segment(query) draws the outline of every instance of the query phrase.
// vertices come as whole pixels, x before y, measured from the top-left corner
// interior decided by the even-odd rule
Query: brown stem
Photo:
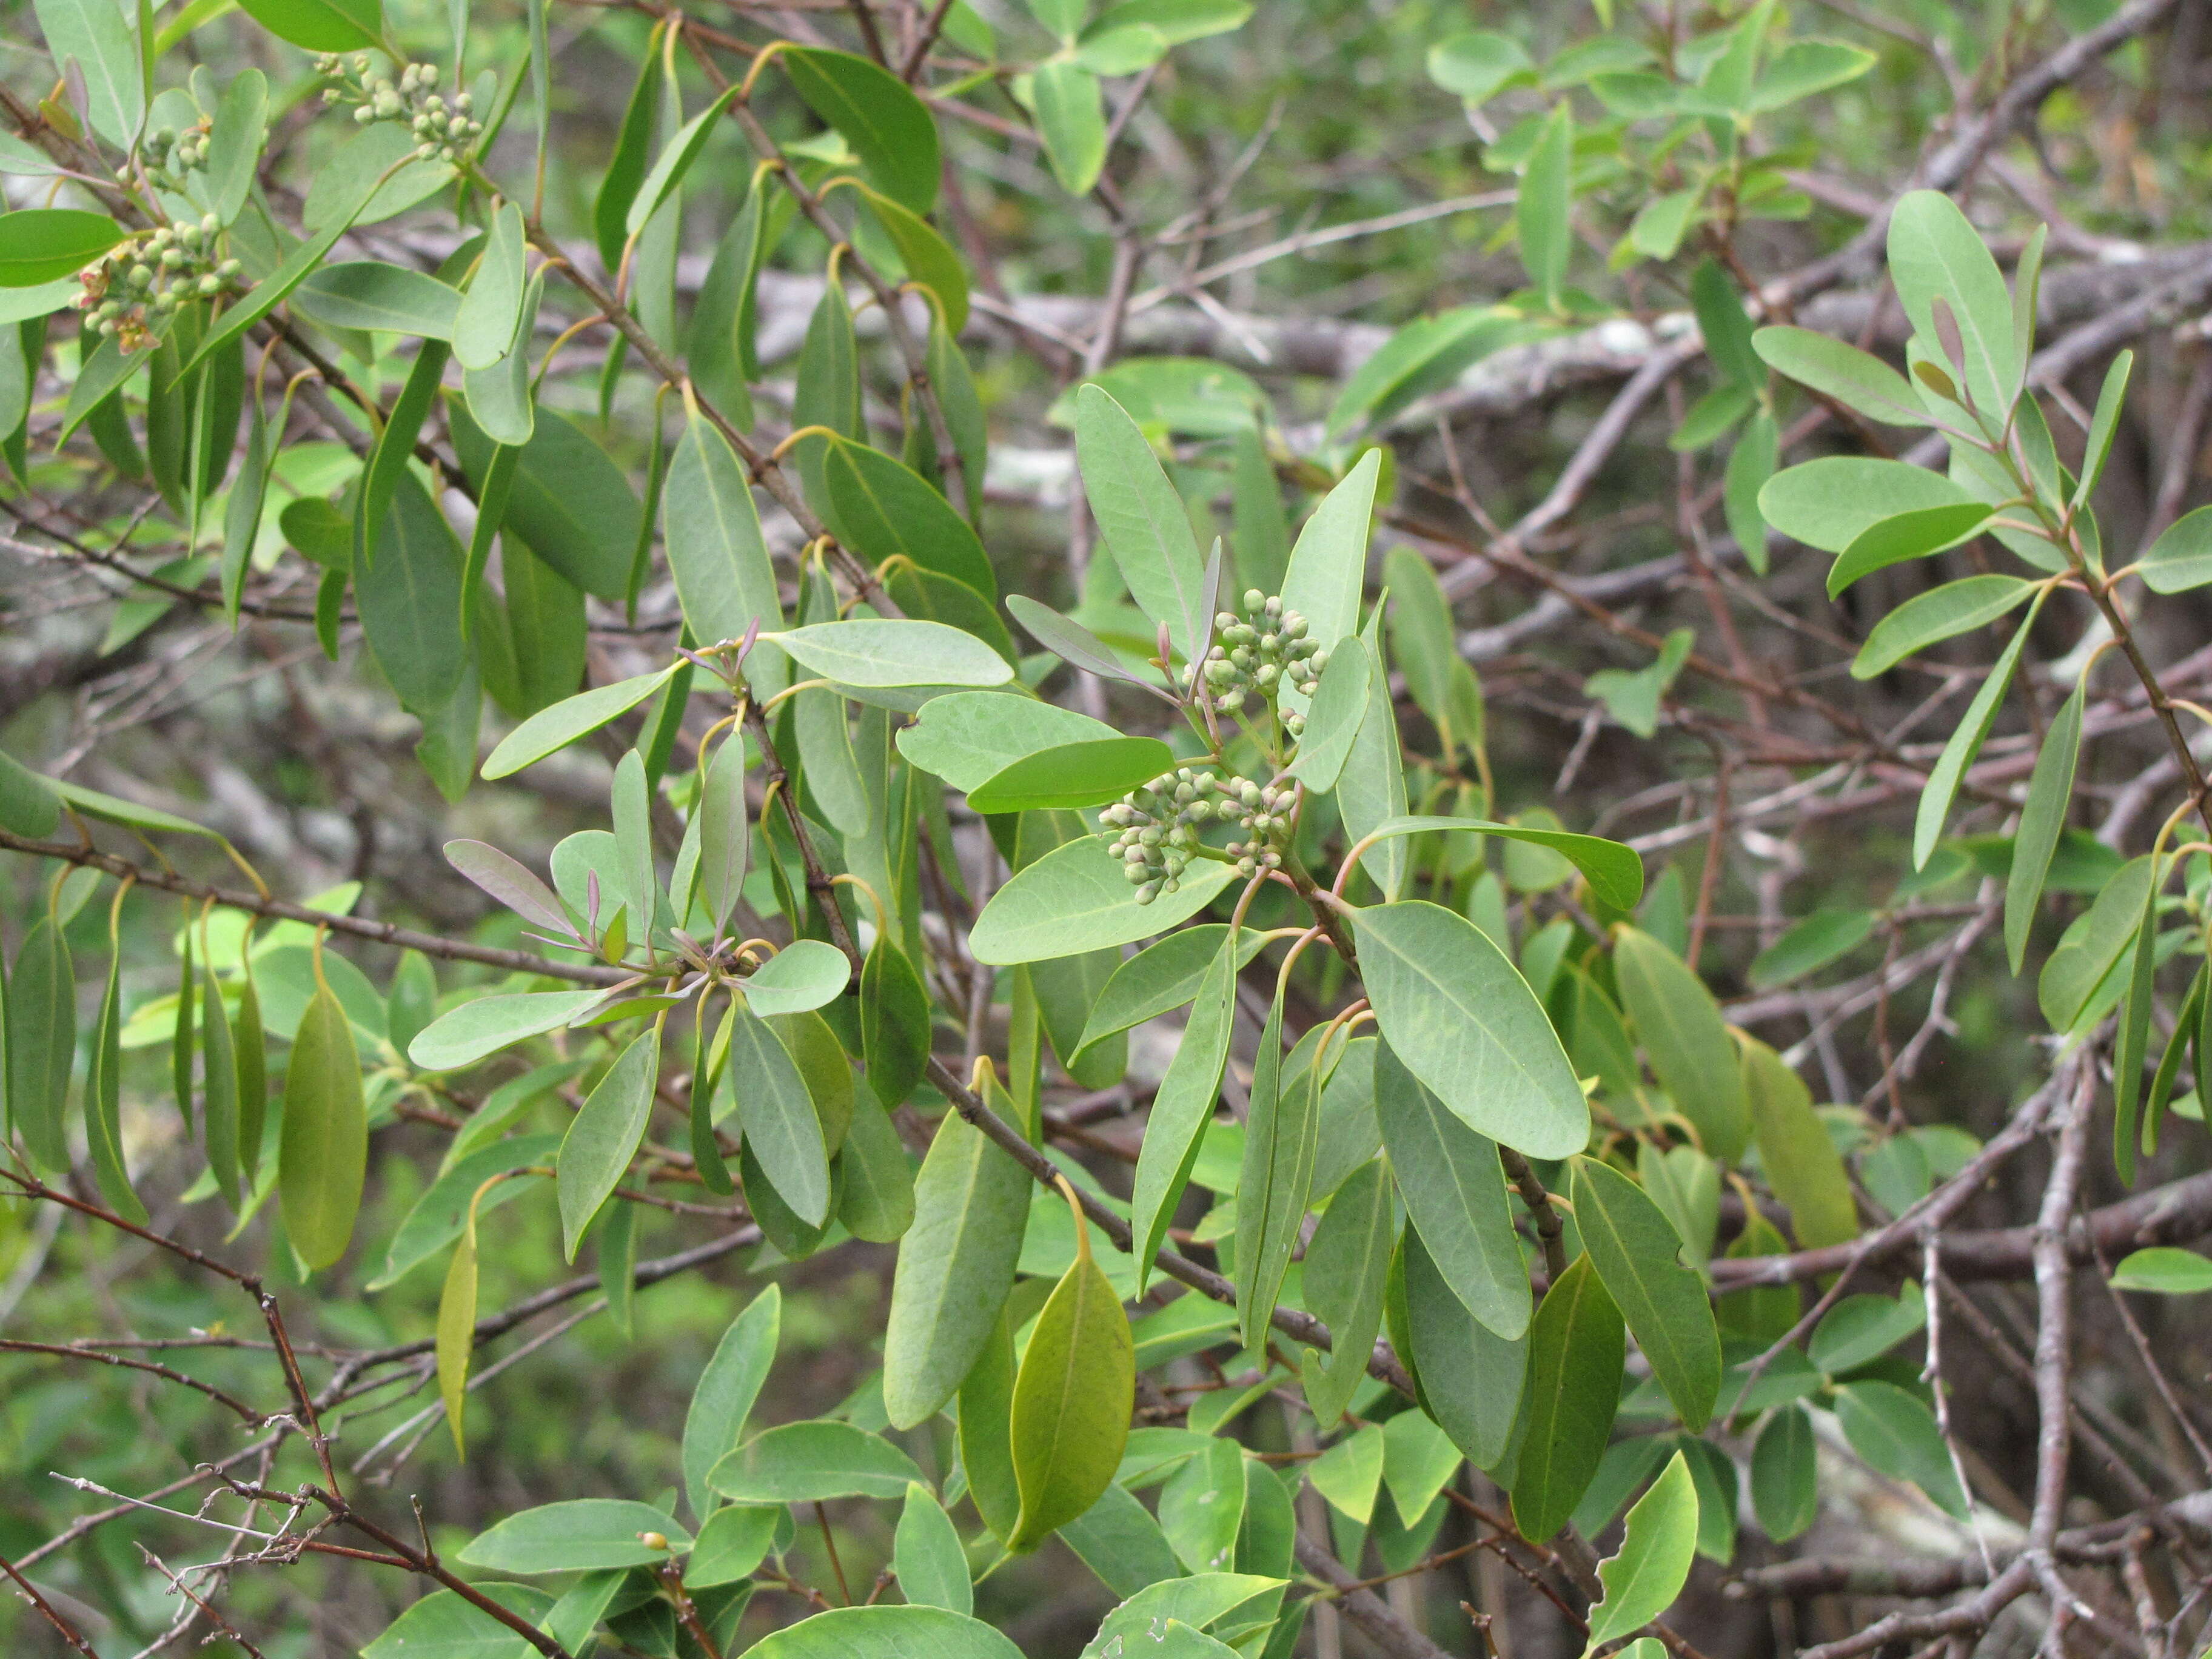
[[[48,1620],[64,1640],[86,1659],[100,1659],[94,1649],[27,1579],[7,1557],[0,1554],[0,1569],[15,1583],[24,1599]]]
[[[1498,1150],[1507,1177],[1532,1215],[1544,1255],[1547,1274],[1554,1283],[1566,1271],[1568,1264],[1564,1245],[1564,1221],[1527,1157],[1514,1149],[1500,1144]]]

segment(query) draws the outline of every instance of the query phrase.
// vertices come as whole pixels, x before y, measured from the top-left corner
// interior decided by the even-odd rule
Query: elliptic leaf
[[[1427,902],[1412,901],[1362,908],[1352,918],[1362,969],[1382,1031],[1409,1072],[1426,1085],[1468,1127],[1533,1157],[1561,1158],[1581,1151],[1589,1137],[1589,1109],[1547,1016],[1516,968],[1480,930],[1460,916]]]

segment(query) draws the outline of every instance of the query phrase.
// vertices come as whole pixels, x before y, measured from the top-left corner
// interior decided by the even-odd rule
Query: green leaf
[[[7,1073],[9,1116],[38,1168],[55,1173],[69,1169],[69,1145],[64,1113],[69,1104],[69,1069],[77,1052],[77,980],[66,939],[52,915],[40,915],[25,935],[7,981]]]
[[[704,416],[692,416],[672,457],[663,499],[669,562],[692,638],[704,645],[742,639],[754,622],[773,628],[783,620],[776,586],[747,475],[726,439]]]
[[[471,1202],[475,1200],[479,1218],[532,1190],[530,1182],[503,1181],[475,1195],[491,1177],[535,1164],[549,1164],[558,1147],[560,1136],[545,1133],[499,1139],[468,1151],[443,1170],[404,1218],[388,1244],[382,1268],[365,1288],[372,1291],[385,1289],[461,1237]]]
[[[1462,1455],[1439,1427],[1425,1414],[1417,1411],[1400,1413],[1385,1424],[1383,1477],[1399,1517],[1423,1516],[1458,1470]]]
[[[1240,1176],[1235,1260],[1240,1320],[1246,1345],[1256,1351],[1262,1348],[1308,1205],[1318,1136],[1321,1057],[1318,1047],[1304,1073],[1285,1080],[1282,1044],[1283,998],[1279,990],[1261,1036],[1253,1071]]]
[[[275,270],[257,283],[248,294],[228,307],[204,336],[183,372],[187,375],[240,339],[287,298],[311,272],[319,268],[332,246],[368,210],[386,176],[380,172],[358,181],[358,190],[349,190],[335,200],[328,219],[305,241],[295,247]],[[320,0],[284,0],[285,3],[317,4]]]
[[[854,1237],[872,1243],[893,1243],[906,1233],[915,1217],[915,1167],[886,1110],[875,1102],[872,1087],[864,1092],[856,1090],[856,1100],[841,1152],[837,1218]]]
[[[1085,39],[1127,28],[1145,27],[1157,31],[1170,46],[1237,29],[1253,15],[1254,7],[1245,0],[1125,0],[1109,8],[1082,31]]]
[[[104,0],[33,0],[33,10],[57,72],[74,58],[82,76],[88,115],[94,131],[119,149],[129,149],[137,143],[147,113],[149,90],[144,49],[151,46],[150,32],[132,27],[137,10]],[[12,36],[18,45],[24,45],[20,13]]]
[[[1753,988],[1766,990],[1815,972],[1849,954],[1871,934],[1875,919],[1873,911],[1827,906],[1801,919],[1753,960],[1748,973]]]
[[[969,792],[969,805],[977,812],[1009,812],[1091,806],[1117,799],[1161,774],[1173,771],[1176,757],[1158,738],[1115,736],[1056,746],[1018,759]]]
[[[406,1052],[413,1065],[434,1073],[462,1069],[514,1043],[567,1025],[606,996],[603,990],[499,994],[480,997],[447,1011],[416,1036]]]
[[[1591,1608],[1586,1653],[1638,1630],[1664,1613],[1682,1589],[1696,1553],[1699,1511],[1697,1491],[1684,1453],[1678,1450],[1653,1485],[1627,1513],[1621,1549],[1599,1565],[1598,1575],[1605,1588],[1600,1601]]]
[[[294,294],[294,306],[325,327],[388,331],[439,340],[451,338],[464,297],[450,286],[422,271],[375,261],[350,261],[325,265],[304,279]]]
[[[1128,1597],[1102,1620],[1097,1632],[1084,1648],[1079,1659],[1110,1659],[1133,1648],[1139,1640],[1152,1641],[1174,1621],[1196,1631],[1214,1626],[1233,1635],[1242,1613],[1255,1611],[1269,1615],[1279,1601],[1283,1578],[1246,1573],[1194,1571],[1190,1574],[1154,1583]],[[1236,1488],[1240,1508],[1243,1483],[1240,1471]]]
[[[1576,1222],[1589,1260],[1686,1427],[1701,1431],[1711,1414],[1720,1385],[1722,1365],[1718,1339],[1703,1279],[1680,1260],[1680,1239],[1672,1222],[1633,1182],[1609,1166],[1585,1158],[1576,1164],[1573,1189]]]
[[[2072,924],[2045,965],[2037,984],[2039,1006],[2055,1031],[2068,1031],[2087,1008],[2109,1008],[2097,994],[2108,985],[2123,951],[2136,939],[2152,881],[2153,860],[2147,855],[2130,860],[2105,881],[2088,912]]]
[[[1858,1236],[1857,1212],[1842,1159],[1801,1078],[1767,1045],[1746,1039],[1743,1060],[1744,1094],[1768,1183],[1790,1212],[1792,1228],[1800,1248],[1816,1249],[1848,1241]]]
[[[939,138],[929,109],[904,82],[884,68],[861,57],[822,48],[786,48],[779,60],[797,91],[816,114],[840,131],[878,186],[889,197],[916,214],[927,214],[934,204],[939,184]]]
[[[374,1640],[361,1650],[362,1659],[526,1659],[535,1651],[522,1636],[452,1590],[438,1590],[413,1603]],[[491,1582],[476,1588],[500,1605],[532,1621],[544,1617],[553,1605],[553,1597],[529,1585]]]
[[[1575,130],[1571,106],[1562,100],[1545,120],[1525,164],[1516,204],[1516,223],[1522,258],[1531,284],[1545,309],[1558,310],[1571,246],[1571,182]]]
[[[1051,750],[1119,738],[1120,733],[1104,722],[1035,698],[991,692],[955,692],[933,698],[923,705],[915,723],[899,729],[894,743],[907,760],[964,791],[974,790],[1025,757]]]
[[[1412,901],[1358,909],[1352,921],[1367,990],[1382,1033],[1406,1066],[1468,1127],[1534,1158],[1561,1158],[1581,1151],[1589,1136],[1588,1109],[1579,1085],[1542,1007],[1511,963],[1471,923],[1431,902]]]
[[[851,1497],[899,1498],[910,1483],[921,1480],[921,1472],[907,1455],[879,1436],[845,1421],[811,1420],[791,1423],[766,1431],[716,1463],[708,1478],[715,1491],[736,1502],[787,1504]]]
[[[2190,1295],[2212,1291],[2212,1261],[2189,1250],[2169,1247],[2153,1247],[2133,1251],[2113,1268],[2110,1282],[2114,1289],[2166,1295]]]
[[[1788,42],[1777,52],[1753,86],[1748,106],[1756,112],[1774,110],[1860,78],[1878,61],[1876,54],[1857,46],[1827,40],[1802,39]]]
[[[1691,453],[1718,443],[1757,407],[1756,397],[1749,387],[1726,381],[1711,390],[1692,404],[1674,432],[1668,437],[1668,447],[1678,453]]]
[[[1684,1145],[1664,1149],[1647,1139],[1637,1147],[1637,1176],[1645,1194],[1666,1216],[1681,1241],[1689,1264],[1702,1271],[1711,1260],[1719,1209],[1720,1175],[1718,1165],[1694,1146]]]
[[[1305,1395],[1322,1430],[1334,1427],[1366,1373],[1367,1362],[1381,1325],[1390,1260],[1399,1235],[1398,1211],[1389,1166],[1370,1157],[1337,1188],[1310,1237],[1304,1257],[1302,1286],[1307,1308],[1330,1327],[1334,1346],[1324,1364],[1306,1355]]]
[[[1215,965],[1227,933],[1225,926],[1208,923],[1179,929],[1119,965],[1097,994],[1076,1048],[1077,1056],[1113,1036],[1194,1001]],[[1237,968],[1249,963],[1266,942],[1264,934],[1246,929],[1240,933]]]
[[[336,52],[381,46],[383,20],[379,0],[238,0],[242,9],[272,33],[295,46],[317,52]]]
[[[1363,1526],[1370,1522],[1383,1468],[1384,1443],[1382,1425],[1365,1424],[1305,1466],[1309,1483],[1340,1514]]]
[[[1808,1344],[1808,1356],[1816,1369],[1833,1379],[1869,1363],[1923,1328],[1927,1322],[1924,1299],[1917,1285],[1908,1280],[1896,1297],[1869,1293],[1844,1297],[1822,1318]]]
[[[863,966],[860,986],[862,1048],[870,1087],[887,1110],[895,1110],[913,1091],[924,1075],[930,1050],[933,1017],[926,988],[910,958],[888,931],[878,934]]]
[[[326,984],[311,1000],[295,1039],[286,1079],[278,1185],[286,1232],[301,1260],[312,1271],[331,1267],[343,1257],[352,1236],[365,1179],[368,1139],[362,1077],[350,1026],[342,1004]]]
[[[522,210],[517,203],[503,204],[494,215],[489,235],[469,287],[459,301],[453,325],[453,355],[465,370],[486,371],[507,358],[517,343],[517,328],[522,314],[526,286],[526,243]]]
[[[1805,1531],[1817,1516],[1820,1496],[1815,1434],[1810,1415],[1802,1405],[1790,1404],[1781,1407],[1760,1431],[1753,1448],[1750,1472],[1753,1501],[1760,1527],[1776,1542],[1785,1542]]]
[[[678,664],[667,668],[580,693],[533,715],[508,733],[483,763],[482,775],[489,781],[507,776],[554,753],[612,721],[650,696],[675,673]]]
[[[1175,1471],[1160,1494],[1158,1507],[1161,1526],[1177,1557],[1192,1575],[1232,1565],[1246,1498],[1243,1450],[1232,1438],[1217,1437]]]
[[[1725,520],[1749,567],[1759,575],[1767,573],[1766,525],[1759,508],[1759,493],[1775,473],[1779,447],[1778,428],[1773,415],[1763,410],[1755,415],[1731,450],[1723,480]]]
[[[1907,380],[1881,360],[1844,342],[1815,331],[1790,325],[1761,327],[1752,337],[1753,348],[1764,362],[1783,374],[1875,421],[1893,426],[1923,427],[1930,423],[1923,404]]]
[[[2087,433],[2080,476],[2071,499],[2071,507],[2077,513],[2088,501],[2101,477],[2124,409],[2126,394],[2135,356],[2131,350],[2122,350],[2109,366]]]
[[[1527,1426],[1510,1492],[1516,1526],[1533,1542],[1544,1542],[1565,1525],[1595,1474],[1604,1452],[1620,1397],[1626,1343],[1621,1317],[1587,1255],[1577,1258],[1547,1291],[1529,1327],[1530,1373]]]
[[[1112,1481],[1127,1440],[1133,1403],[1134,1368],[1132,1341],[1119,1297],[1089,1253],[1086,1231],[1078,1233],[1079,1252],[1040,1311],[1017,1375],[1011,1411],[1011,1448],[1022,1506],[1007,1548],[1017,1554],[1034,1547],[1060,1526],[1086,1513]]]
[[[1087,1514],[1063,1525],[1059,1534],[1062,1541],[1117,1595],[1132,1595],[1152,1584],[1181,1577],[1182,1570],[1158,1522],[1141,1503],[1120,1485],[1111,1485]]]
[[[464,370],[463,393],[470,418],[487,436],[505,447],[526,447],[535,431],[536,402],[529,348],[543,295],[544,274],[543,267],[526,284],[508,343],[488,368]]]
[[[647,1504],[614,1499],[581,1499],[539,1506],[507,1517],[474,1538],[457,1553],[459,1563],[487,1571],[525,1575],[657,1565],[690,1548],[690,1536],[666,1513]],[[657,1533],[668,1540],[667,1548],[652,1548],[639,1541],[641,1533]]]
[[[144,1225],[149,1213],[131,1185],[122,1137],[120,1114],[120,955],[112,956],[101,1006],[94,1030],[85,1100],[87,1139],[100,1191],[112,1209],[131,1221]],[[181,1103],[189,1108],[189,1087]]]
[[[1978,690],[1964,717],[1948,741],[1923,790],[1917,810],[1913,848],[1914,868],[1924,868],[1939,840],[1953,801],[1968,769],[1972,765],[2007,692],[2047,589],[2039,590],[2027,617],[2013,636]]]
[[[1644,884],[1641,858],[1628,846],[1606,839],[1534,824],[1510,824],[1482,818],[1408,815],[1385,819],[1367,834],[1379,840],[1417,833],[1463,831],[1496,836],[1507,842],[1546,848],[1560,855],[1583,874],[1599,900],[1615,909],[1632,910],[1641,902]]]
[[[614,270],[620,267],[626,238],[627,212],[644,178],[653,136],[659,125],[663,75],[658,34],[654,35],[642,56],[639,75],[633,86],[592,205],[593,234],[606,270]]]
[[[873,566],[901,555],[925,569],[954,578],[991,600],[998,595],[996,578],[977,534],[938,491],[899,461],[863,445],[837,439],[824,445],[821,463],[838,538]]]
[[[2182,516],[2159,535],[2137,567],[2146,586],[2157,593],[2169,594],[2187,591],[2212,581],[2212,507],[2199,507]]]
[[[565,414],[538,409],[529,441],[515,457],[501,526],[521,538],[529,550],[573,585],[603,599],[619,602],[627,596],[633,552],[638,542],[641,507],[626,477],[604,448]],[[495,458],[501,452],[458,404],[448,404],[455,448],[471,482],[486,495]],[[670,518],[672,547],[687,546],[685,538],[701,531],[695,522]],[[710,644],[719,636],[694,635]]]
[[[1528,1381],[1531,1335],[1508,1343],[1468,1314],[1454,1287],[1449,1285],[1415,1230],[1402,1236],[1400,1256],[1403,1316],[1401,1357],[1415,1375],[1420,1403],[1468,1458],[1485,1469],[1498,1470],[1510,1453]]]
[[[403,706],[420,719],[434,715],[451,702],[463,679],[469,653],[459,625],[463,553],[435,503],[412,473],[402,470],[392,481],[391,507],[375,542],[380,553],[373,566],[353,571],[356,605],[371,650]]]
[[[1740,1079],[1729,1030],[1714,997],[1687,964],[1651,935],[1625,926],[1617,932],[1613,967],[1622,1003],[1654,1070],[1674,1105],[1697,1127],[1703,1148],[1725,1163],[1740,1158],[1748,1132]]]
[[[0,215],[0,289],[27,289],[72,276],[91,264],[123,240],[123,228],[104,215],[71,209],[27,209]],[[81,0],[88,10],[96,0]]]
[[[827,1218],[831,1194],[828,1158],[821,1121],[799,1067],[775,1030],[753,1012],[740,1005],[732,1006],[727,1066],[745,1142],[779,1195],[802,1223],[817,1227]],[[848,971],[842,955],[817,941],[799,941],[786,950],[812,943],[833,957],[840,988]]]
[[[745,1650],[754,1659],[874,1659],[875,1656],[902,1655],[909,1659],[1016,1659],[1021,1650],[1007,1638],[982,1622],[945,1609],[929,1607],[883,1605],[833,1608],[773,1632]]]
[[[457,1457],[465,1456],[465,1425],[468,1377],[474,1349],[479,1282],[477,1253],[472,1229],[468,1230],[455,1249],[441,1295],[434,1330],[434,1356],[441,1400],[454,1443]]]
[[[1863,576],[1889,566],[1941,552],[1974,538],[1995,514],[1995,509],[1979,502],[1913,509],[1877,521],[1858,534],[1831,568],[1826,582],[1830,598],[1836,597]]]
[[[787,1512],[780,1506],[731,1504],[715,1510],[703,1522],[684,1569],[685,1589],[694,1590],[749,1579],[769,1553]]]
[[[921,216],[878,191],[866,191],[864,199],[897,249],[908,280],[936,297],[945,326],[956,335],[964,326],[969,313],[969,293],[966,272],[958,257],[942,234]]]
[[[972,1613],[973,1592],[969,1572],[957,1529],[929,1489],[918,1482],[909,1483],[895,1535],[892,1567],[908,1604],[939,1607],[963,1615]]]
[[[704,149],[722,117],[742,88],[734,82],[697,114],[689,118],[665,144],[628,206],[623,228],[629,237],[637,237],[665,202],[680,189],[683,180]]]
[[[1077,394],[1077,453],[1086,496],[1113,560],[1133,599],[1153,622],[1166,628],[1173,650],[1185,664],[1194,660],[1212,623],[1205,610],[1202,560],[1183,502],[1135,422],[1110,395],[1095,385],[1086,385]]]
[[[819,623],[762,636],[774,641],[805,670],[846,685],[866,688],[946,685],[988,687],[1008,683],[1013,672],[1000,656],[973,635],[937,623],[907,619],[859,618]]]
[[[1916,1485],[1944,1511],[1962,1522],[1969,1517],[1972,1508],[1958,1479],[1940,1427],[1931,1412],[1913,1394],[1887,1382],[1864,1380],[1843,1385],[1835,1393],[1837,1417],[1853,1450],[1875,1471]]]
[[[782,1291],[772,1283],[754,1297],[725,1332],[695,1387],[682,1431],[681,1458],[684,1490],[695,1516],[707,1517],[714,1503],[708,1477],[714,1466],[742,1443],[744,1426],[773,1363],[780,1339]]]
[[[1940,298],[1948,307],[1965,357],[1966,387],[1982,416],[1996,429],[2003,426],[2019,390],[2025,367],[2014,336],[2011,295],[1981,237],[1956,204],[1941,191],[1917,189],[1899,198],[1890,218],[1887,246],[1890,274],[1899,298],[1921,341],[1932,344],[1942,337],[1935,320],[1934,304]]]
[[[204,1054],[203,1127],[209,1163],[227,1204],[234,1213],[241,1212],[244,1195],[240,1182],[239,1079],[235,1042],[212,963],[204,963],[199,982]]]
[[[741,894],[748,863],[750,831],[744,781],[746,757],[742,743],[726,743],[716,752],[702,781],[699,805],[700,850],[696,872],[698,896],[704,902],[717,935],[726,927]]]
[[[1375,1102],[1383,1143],[1410,1217],[1430,1257],[1470,1314],[1507,1342],[1517,1340],[1527,1329],[1532,1309],[1528,1281],[1494,1142],[1468,1127],[1402,1065],[1388,1040],[1375,1054]]]
[[[1169,930],[1200,910],[1230,883],[1233,866],[1210,861],[1191,866],[1175,893],[1163,893],[1149,904],[1139,904],[1125,873],[1126,866],[1111,856],[1103,838],[1086,836],[1060,847],[1018,872],[993,894],[970,934],[969,950],[975,961],[1000,965],[1052,959],[1119,945]]]
[[[652,1110],[659,1065],[659,1032],[650,1027],[628,1044],[605,1072],[568,1128],[556,1159],[556,1182],[566,1260],[573,1261],[582,1237],[627,1170],[641,1141]]]
[[[48,836],[59,823],[60,798],[49,780],[0,751],[0,824],[15,835],[36,838]]]
[[[1076,197],[1086,196],[1097,183],[1107,157],[1108,135],[1102,89],[1097,77],[1072,57],[1054,58],[1039,65],[1030,78],[1030,100],[1048,162],[1063,189]]]
[[[824,1006],[842,993],[851,977],[850,967],[842,952],[821,940],[800,939],[787,945],[742,982],[748,1006],[760,1017],[804,1012]]]
[[[1330,651],[1333,663],[1336,643],[1355,633],[1382,452],[1377,448],[1369,449],[1317,506],[1299,534],[1285,574],[1283,597],[1285,611],[1297,611],[1308,620],[1308,638]]]
[[[1511,36],[1492,31],[1473,31],[1449,37],[1430,47],[1425,61],[1426,73],[1438,86],[1472,104],[1480,104],[1516,80],[1534,78],[1534,66],[1523,46]]]
[[[885,1329],[884,1392],[891,1425],[907,1429],[929,1418],[957,1389],[993,1334],[1014,1275],[1028,1217],[1030,1178],[1025,1170],[952,1110],[942,1117],[915,1185],[915,1221],[901,1242]]]
[[[2071,802],[2087,693],[2087,679],[2081,679],[2052,720],[2036,763],[2014,841],[2012,861],[2007,881],[2004,927],[2007,952],[2012,972],[2020,973],[2036,911]]]
[[[1313,696],[1294,760],[1285,775],[1300,779],[1317,793],[1328,793],[1336,787],[1365,720],[1369,706],[1371,660],[1366,650],[1349,648],[1333,651]]]
[[[1842,555],[1868,529],[1896,515],[1922,509],[1974,505],[1974,498],[1942,473],[1897,461],[1854,457],[1829,457],[1776,473],[1759,493],[1759,507],[1767,522],[1784,535],[1823,550]]]

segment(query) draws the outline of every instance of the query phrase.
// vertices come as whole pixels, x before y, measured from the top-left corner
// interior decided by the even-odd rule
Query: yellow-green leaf
[[[1576,1162],[1573,1191],[1576,1220],[1590,1261],[1686,1427],[1700,1431],[1710,1418],[1719,1389],[1722,1365],[1717,1334],[1702,1277],[1680,1260],[1680,1236],[1662,1211],[1632,1180],[1609,1166],[1585,1158]]]
[[[1085,1513],[1110,1484],[1126,1444],[1133,1397],[1133,1349],[1125,1316],[1115,1292],[1085,1248],[1064,1275],[1041,1312],[1016,1379],[1012,1409],[1012,1451],[1021,1509],[1008,1548],[1018,1553],[1031,1549],[1060,1525]]]
[[[293,1245],[311,1270],[332,1266],[345,1254],[361,1202],[366,1166],[367,1127],[362,1079],[349,1022],[336,994],[326,984],[319,987],[301,1019],[287,1072],[278,1181],[284,1223]]]
[[[478,1293],[478,1275],[473,1224],[470,1225],[457,1246],[441,1292],[435,1331],[435,1355],[439,1387],[457,1453],[465,1456],[465,1413]]]

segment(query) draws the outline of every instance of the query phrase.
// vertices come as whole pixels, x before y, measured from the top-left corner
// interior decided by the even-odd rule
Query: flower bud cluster
[[[247,288],[241,262],[222,255],[219,241],[222,228],[215,213],[196,221],[179,220],[125,242],[78,276],[84,290],[73,303],[98,336],[117,337],[126,352],[146,342],[149,314],[165,317],[186,305]]]
[[[1184,767],[1155,778],[1102,811],[1112,854],[1121,861],[1139,904],[1178,890],[1180,877],[1200,852],[1202,833],[1215,822],[1237,827],[1249,839],[1228,843],[1224,850],[1243,878],[1282,866],[1282,848],[1289,835],[1296,787],[1287,783],[1261,784]]]
[[[465,158],[483,130],[483,122],[473,118],[472,98],[464,91],[448,99],[437,92],[438,71],[428,63],[412,63],[403,67],[396,82],[388,76],[372,73],[372,59],[366,52],[351,55],[325,54],[317,59],[316,69],[327,81],[322,95],[325,105],[349,104],[355,106],[355,120],[364,125],[380,120],[407,122],[416,141],[416,158],[426,161],[440,158],[456,164]]]
[[[182,193],[185,174],[204,169],[210,154],[210,122],[204,119],[180,132],[166,125],[152,131],[142,140],[137,152],[141,162],[154,181],[173,192]],[[118,175],[126,185],[131,179],[127,171]]]
[[[1285,684],[1310,696],[1328,661],[1328,653],[1308,636],[1308,622],[1300,613],[1285,608],[1279,596],[1268,596],[1254,588],[1245,593],[1243,616],[1223,611],[1215,618],[1218,639],[1199,671],[1203,690],[1220,713],[1239,712],[1254,693],[1273,704]],[[1285,714],[1285,724],[1294,738],[1304,723],[1298,715]]]
[[[1177,891],[1181,875],[1196,854],[1202,829],[1218,816],[1228,817],[1227,802],[1215,799],[1223,785],[1215,774],[1183,768],[1158,776],[1102,811],[1101,821],[1117,832],[1109,841],[1110,852],[1123,862],[1127,880],[1137,888],[1136,902],[1147,904],[1161,893]]]
[[[1296,787],[1287,782],[1261,785],[1248,780],[1236,780],[1227,786],[1215,815],[1221,820],[1235,823],[1245,831],[1249,840],[1228,842],[1224,850],[1237,861],[1237,874],[1248,878],[1262,870],[1281,867],[1281,848],[1290,834]]]

